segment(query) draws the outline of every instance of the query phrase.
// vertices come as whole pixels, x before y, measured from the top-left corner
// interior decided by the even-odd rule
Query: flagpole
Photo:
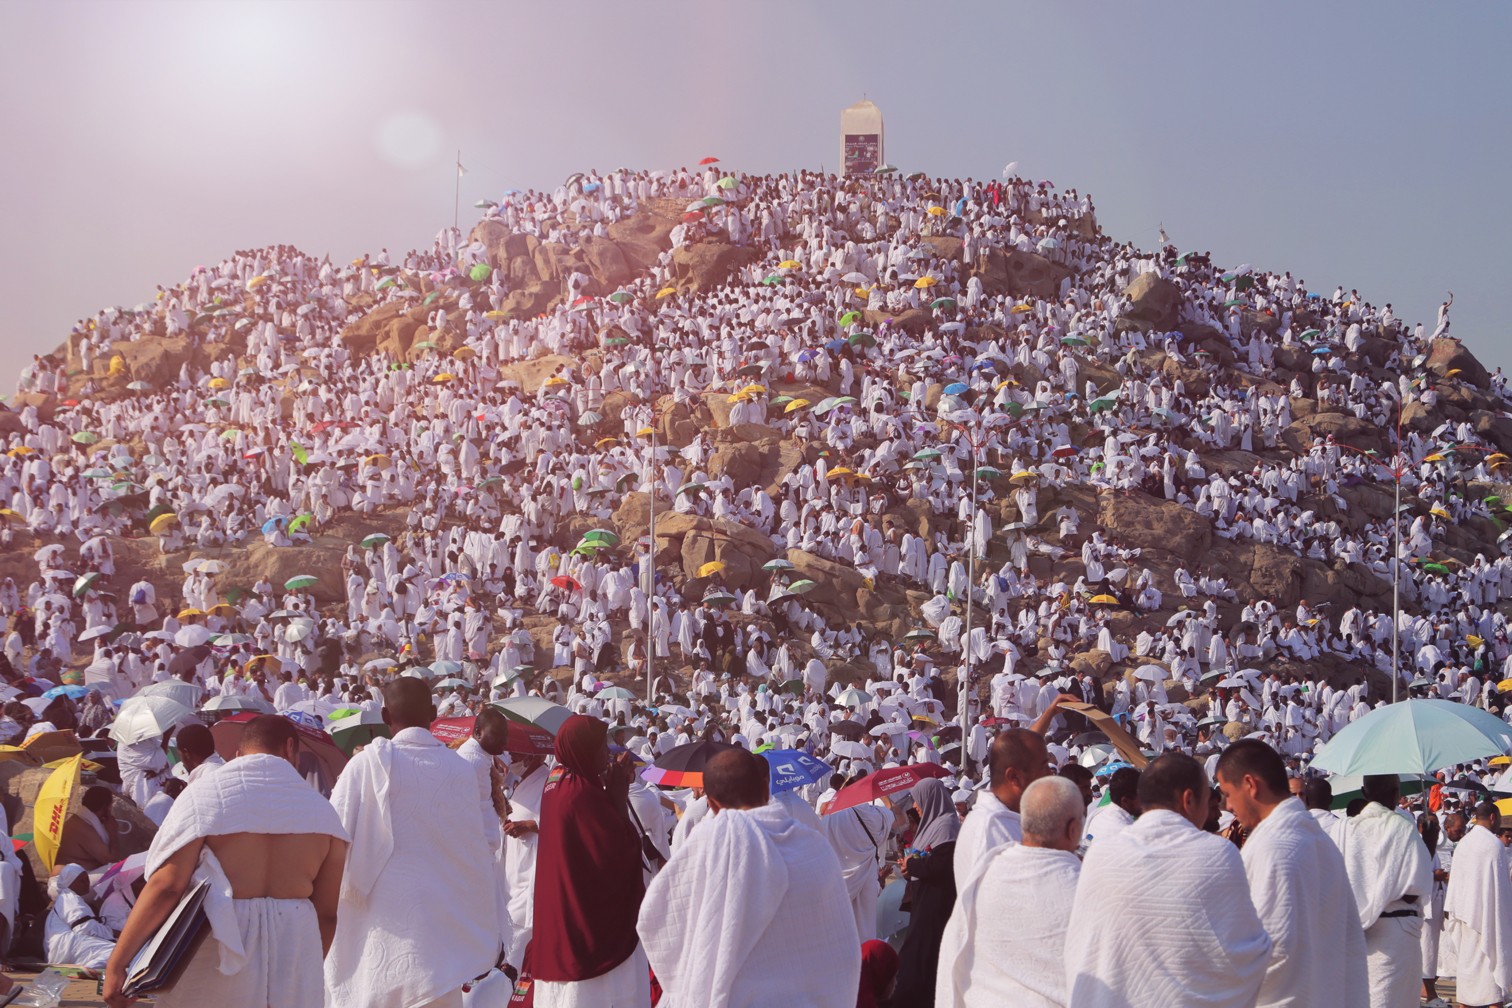
[[[458,149],[456,160],[456,173],[454,201],[454,229],[459,229],[460,211],[460,181],[463,171],[460,159],[460,149]]]

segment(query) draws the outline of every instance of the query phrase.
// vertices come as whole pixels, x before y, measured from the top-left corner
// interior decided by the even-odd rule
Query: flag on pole
[[[466,170],[459,159],[456,164],[457,174],[459,178],[466,174]]]

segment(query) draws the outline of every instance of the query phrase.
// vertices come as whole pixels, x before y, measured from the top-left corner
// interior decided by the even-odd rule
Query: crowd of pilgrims
[[[483,219],[572,248],[628,217],[690,200],[659,263],[612,292],[580,272],[564,276],[559,306],[534,319],[501,312],[511,286],[483,242],[447,228],[429,248],[337,264],[284,246],[242,251],[131,309],[109,308],[77,324],[65,353],[34,358],[0,448],[0,547],[35,556],[35,573],[0,581],[0,676],[55,684],[82,667],[82,700],[7,702],[0,744],[55,727],[105,730],[115,702],[156,681],[186,679],[211,698],[244,695],[320,727],[337,708],[379,709],[381,686],[402,670],[464,680],[440,695],[439,716],[476,715],[488,701],[537,693],[621,729],[623,744],[646,761],[700,738],[809,750],[845,778],[915,761],[943,765],[960,805],[986,790],[989,746],[999,725],[1049,724],[1053,763],[1099,766],[1117,755],[1078,740],[1054,706],[1068,695],[1113,713],[1147,750],[1214,758],[1239,734],[1269,742],[1299,775],[1316,746],[1390,697],[1394,652],[1402,690],[1503,711],[1497,682],[1512,675],[1512,645],[1499,602],[1512,588],[1512,564],[1498,540],[1465,550],[1463,526],[1488,527],[1499,502],[1472,489],[1505,478],[1507,458],[1469,422],[1398,426],[1404,409],[1429,413],[1461,378],[1426,369],[1431,341],[1448,336],[1450,296],[1431,331],[1343,289],[1317,293],[1293,276],[1114,241],[1097,227],[1091,198],[1043,181],[731,174],[715,165],[669,172],[586,172],[553,191],[510,192]],[[1220,568],[1153,565],[1067,492],[1073,489],[1170,501],[1209,521],[1215,534],[1354,568],[1403,601],[1394,626],[1390,605],[1241,597]],[[627,493],[652,493],[659,511],[741,524],[772,543],[760,576],[732,580],[652,563],[642,543],[583,546],[567,527],[612,526]],[[853,568],[869,584],[924,593],[906,636],[792,592],[794,550]],[[222,583],[228,547],[301,547],[396,515],[403,531],[352,541],[313,586]],[[770,487],[715,474],[713,427],[760,424],[800,447],[796,462]],[[341,335],[357,319],[393,301],[428,306],[425,331],[454,351],[357,352]],[[751,247],[754,261],[706,288],[680,287],[673,249],[714,241]],[[1054,295],[1013,296],[984,287],[982,265],[1002,252],[1034,253],[1054,265]],[[1326,407],[1392,434],[1373,455],[1320,435],[1289,445],[1294,419]],[[195,351],[167,380],[130,382],[118,343],[181,338]],[[1178,330],[1130,324],[1128,285],[1151,273],[1179,290]],[[147,750],[122,762],[122,792],[146,808],[166,777]],[[1345,488],[1398,483],[1405,509],[1382,519],[1350,511]],[[181,580],[118,572],[122,539],[151,542]],[[956,716],[953,681],[964,665],[977,692],[966,737],[938,727]],[[1118,673],[1100,679],[1071,659],[1096,647]],[[197,625],[220,637],[185,661],[184,630]],[[668,445],[672,413],[700,421],[688,444]],[[654,668],[653,702],[600,694],[613,680],[642,695]],[[665,848],[686,796],[678,794],[658,841]],[[1307,368],[1277,385],[1278,356]],[[1482,394],[1507,405],[1499,369]],[[828,783],[796,793],[812,808]],[[1206,718],[1183,697],[1209,697]]]

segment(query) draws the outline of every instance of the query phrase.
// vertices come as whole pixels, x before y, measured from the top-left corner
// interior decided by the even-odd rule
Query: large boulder
[[[320,537],[312,544],[273,548],[259,539],[219,557],[226,563],[226,570],[216,579],[225,589],[236,588],[250,589],[261,578],[266,577],[274,586],[275,592],[281,594],[286,581],[300,574],[312,575],[320,579],[311,591],[319,605],[343,601],[345,588],[340,562],[347,544],[334,538]]]
[[[1378,426],[1349,414],[1338,412],[1325,412],[1296,420],[1282,432],[1281,439],[1287,447],[1298,454],[1305,454],[1317,438],[1331,439],[1338,443],[1362,450],[1383,450],[1385,446],[1383,432]]]
[[[609,224],[606,229],[610,240],[614,242],[625,261],[635,270],[645,270],[656,264],[662,253],[671,248],[670,234],[675,225],[673,221],[654,214],[642,213]]]
[[[759,252],[752,247],[731,245],[717,242],[702,242],[677,248],[672,254],[672,275],[681,290],[704,291],[723,285],[732,272],[759,258]]]
[[[112,352],[121,356],[130,379],[144,381],[156,387],[162,387],[177,380],[181,368],[194,354],[194,349],[187,335],[163,336],[147,339],[118,341],[112,344]]]
[[[1182,299],[1179,287],[1174,283],[1153,273],[1145,273],[1135,278],[1124,290],[1124,296],[1129,299],[1129,305],[1123,314],[1124,318],[1146,324],[1158,330],[1167,331],[1175,328]]]
[[[1483,390],[1489,388],[1490,376],[1482,364],[1464,346],[1457,338],[1441,337],[1431,341],[1424,368],[1442,378],[1452,378],[1472,385]]]
[[[970,273],[981,278],[985,293],[992,295],[1006,295],[1017,298],[1053,299],[1058,297],[1062,280],[1074,273],[1069,268],[1038,255],[1012,249],[990,248],[979,257],[979,264],[970,264]]]
[[[1208,552],[1213,540],[1211,525],[1206,518],[1176,503],[1158,500],[1142,492],[1133,491],[1126,493],[1103,492],[1099,497],[1098,525],[1113,533],[1120,542],[1128,546],[1169,551],[1190,562],[1201,562]]]

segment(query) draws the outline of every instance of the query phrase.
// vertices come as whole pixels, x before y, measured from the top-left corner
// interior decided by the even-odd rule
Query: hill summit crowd
[[[659,261],[614,290],[574,271],[541,317],[509,312],[510,272],[480,235],[443,230],[430,248],[338,265],[283,246],[239,252],[134,308],[102,310],[24,372],[0,452],[3,744],[74,731],[97,766],[50,865],[13,852],[0,863],[0,915],[18,938],[34,876],[53,872],[45,958],[104,970],[107,1001],[120,1006],[129,963],[193,882],[209,881],[207,940],[159,1004],[595,1006],[1411,1005],[1452,975],[1460,1004],[1500,1004],[1512,988],[1512,884],[1497,805],[1504,757],[1443,765],[1419,797],[1395,775],[1331,781],[1309,767],[1318,748],[1398,694],[1459,702],[1503,718],[1512,651],[1500,598],[1512,585],[1495,490],[1510,468],[1490,415],[1508,413],[1503,378],[1443,366],[1452,295],[1429,331],[1345,291],[1310,292],[1302,280],[1164,246],[1149,253],[1101,233],[1090,197],[1035,181],[729,174],[712,164],[673,172],[584,172],[553,192],[512,192],[482,222],[572,249],[605,237],[616,223],[678,206]],[[1099,519],[1112,500],[1177,510],[1214,538],[1281,552],[1348,576],[1359,591],[1308,601],[1293,584],[1268,598],[1241,573],[1145,544]],[[343,339],[363,317],[397,303],[425,314],[425,338],[400,355]],[[743,545],[742,561],[687,562],[648,529],[639,500],[686,536],[710,529]],[[318,571],[231,577],[252,549],[330,558]],[[727,276],[689,284],[678,253],[704,245],[746,252]],[[731,437],[778,443],[771,480],[730,464]],[[122,851],[117,824],[140,818],[157,829],[148,851]],[[154,343],[185,348],[178,369],[145,381]],[[1157,282],[1173,297],[1165,323],[1147,322],[1141,294]],[[1402,494],[1401,512],[1358,507],[1360,487]],[[886,599],[886,615],[842,600],[840,582]],[[1046,277],[1018,290],[995,269],[1007,259]],[[1339,437],[1301,422],[1329,414]]]

